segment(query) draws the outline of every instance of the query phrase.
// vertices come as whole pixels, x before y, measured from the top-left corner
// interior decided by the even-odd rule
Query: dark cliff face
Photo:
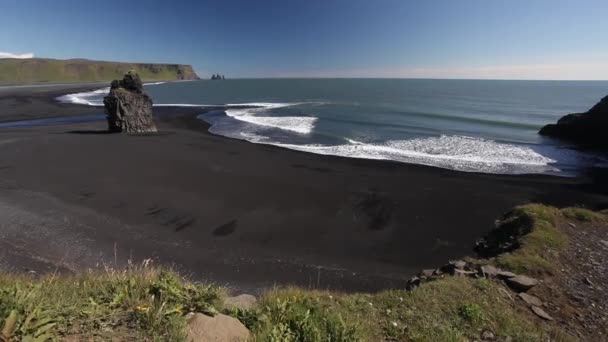
[[[543,127],[539,132],[539,134],[572,142],[586,148],[608,150],[608,95],[588,111],[584,113],[579,113],[569,114],[563,117],[555,124],[550,124]]]
[[[167,74],[174,75],[176,80],[196,80],[200,79],[193,69],[191,65],[177,64],[155,64],[141,63],[137,63],[132,65],[132,70],[136,70],[141,73],[148,71],[152,74],[160,75]]]
[[[154,74],[161,74],[165,72],[170,72],[175,74],[176,80],[196,80],[200,79],[193,69],[191,65],[175,64],[159,64],[141,63],[133,64],[134,68],[132,69],[142,72],[148,71]]]
[[[191,65],[178,65],[178,68],[177,73],[180,80],[196,80],[200,79],[193,69]]]

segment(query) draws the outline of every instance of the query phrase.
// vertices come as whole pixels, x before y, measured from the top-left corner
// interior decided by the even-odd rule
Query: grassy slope
[[[194,79],[196,75],[190,66],[174,64],[121,63],[115,62],[95,61],[78,59],[70,60],[62,60],[34,58],[32,59],[0,59],[0,82],[22,83],[43,82],[73,82],[106,81],[122,78],[125,72],[132,70],[136,70],[142,79],[149,81],[154,80]]]
[[[235,310],[224,312],[239,319],[250,328],[258,341],[450,341],[477,340],[485,329],[490,330],[498,336],[511,336],[514,341],[569,340],[559,327],[539,320],[512,301],[500,282],[484,279],[446,277],[435,281],[425,283],[411,291],[396,289],[373,294],[347,294],[289,288],[276,289],[266,293],[256,308],[247,311]],[[175,341],[183,340],[184,314],[191,311],[212,313],[222,309],[223,290],[217,287],[190,283],[171,272],[148,267],[137,267],[121,272],[111,271],[64,277],[48,277],[37,279],[26,276],[0,275],[0,327],[17,340],[30,336],[64,336],[93,337],[107,339],[118,336],[123,338]],[[515,208],[499,225],[499,229],[510,222],[527,222],[526,233],[521,236],[519,248],[486,261],[514,271],[539,275],[552,273],[552,263],[569,241],[566,236],[554,225],[559,216],[584,220],[605,220],[605,215],[578,208],[560,210],[542,205],[528,205]]]

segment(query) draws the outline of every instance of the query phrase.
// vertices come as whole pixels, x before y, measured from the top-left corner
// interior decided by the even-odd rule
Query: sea
[[[502,174],[549,174],[574,177],[585,169],[608,166],[607,160],[599,154],[578,151],[573,147],[556,140],[540,136],[537,132],[545,124],[554,123],[565,114],[586,111],[608,93],[608,81],[538,81],[407,79],[233,79],[219,81],[206,80],[182,82],[153,83],[144,85],[157,106],[192,106],[201,108],[199,119],[210,123],[210,133],[258,144],[268,144],[311,153],[346,157],[385,160],[413,164],[420,164],[461,171]],[[59,101],[100,106],[108,88],[62,96]],[[203,110],[211,106],[224,106],[225,110]]]

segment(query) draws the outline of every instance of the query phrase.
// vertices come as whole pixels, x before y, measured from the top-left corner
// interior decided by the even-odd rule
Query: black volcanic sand
[[[145,136],[103,134],[105,122],[20,128],[0,128],[0,268],[12,269],[79,271],[102,263],[123,265],[129,258],[137,262],[149,258],[174,266],[197,279],[212,281],[244,291],[255,291],[274,285],[296,284],[306,287],[369,291],[401,286],[421,268],[437,267],[448,260],[472,254],[474,241],[494,226],[495,219],[515,205],[538,201],[562,206],[580,204],[603,208],[608,202],[604,189],[595,177],[568,178],[544,176],[506,176],[457,172],[429,167],[389,162],[322,156],[224,138],[207,133],[207,124],[194,117],[203,110],[191,108],[155,108],[160,134]],[[0,121],[49,116],[102,112],[101,108],[56,103],[53,98],[67,89],[50,87],[42,90],[0,90]]]

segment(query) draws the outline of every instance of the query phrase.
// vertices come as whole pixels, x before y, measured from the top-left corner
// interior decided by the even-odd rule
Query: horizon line
[[[575,82],[579,81],[586,82],[608,82],[608,79],[547,79],[505,78],[454,78],[424,77],[384,77],[380,76],[376,77],[359,77],[355,76],[349,77],[345,76],[341,77],[326,77],[304,76],[261,76],[257,77],[230,77],[225,80],[258,79],[382,79],[405,80],[446,80],[477,81],[554,81]],[[207,78],[202,78],[199,80],[211,80]]]

